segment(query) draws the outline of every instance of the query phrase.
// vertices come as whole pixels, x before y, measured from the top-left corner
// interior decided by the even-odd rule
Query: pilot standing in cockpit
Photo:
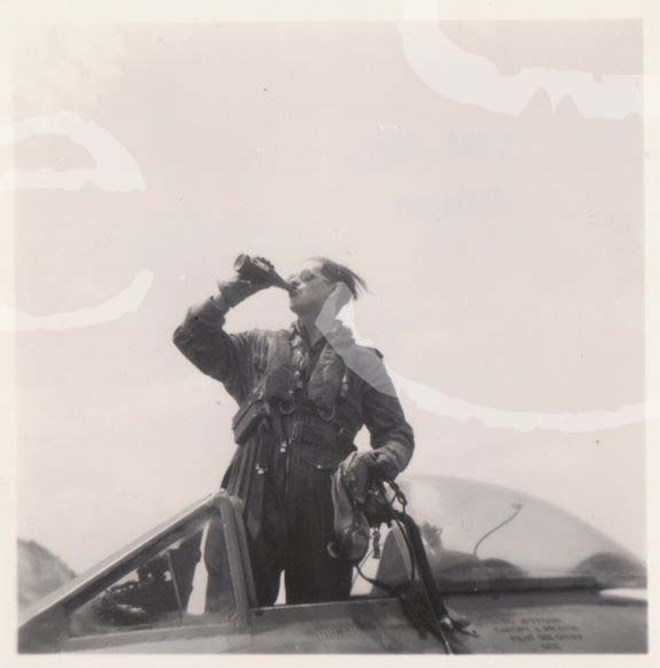
[[[348,561],[331,557],[327,548],[333,537],[333,512],[330,481],[340,462],[356,450],[353,441],[364,424],[371,434],[372,451],[360,453],[353,461],[366,465],[385,478],[393,479],[409,463],[414,447],[413,435],[378,351],[355,344],[351,332],[336,317],[348,300],[357,298],[366,283],[347,267],[322,257],[305,262],[300,272],[284,283],[267,260],[246,258],[236,279],[219,284],[219,293],[190,309],[182,325],[174,333],[174,343],[199,370],[222,383],[240,406],[232,424],[238,447],[223,480],[224,489],[243,500],[245,524],[259,605],[273,605],[278,595],[280,576],[284,570],[287,604],[344,599],[351,593],[352,567]],[[298,319],[287,329],[276,331],[253,330],[233,335],[223,330],[226,312],[255,293],[272,286],[286,287],[290,295],[290,308]],[[207,611],[213,611],[227,584],[226,568],[219,562],[223,541],[220,522],[211,525],[204,550],[208,572]]]

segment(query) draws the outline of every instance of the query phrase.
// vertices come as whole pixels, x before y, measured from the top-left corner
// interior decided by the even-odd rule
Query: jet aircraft
[[[441,653],[474,654],[531,653],[643,653],[647,651],[646,566],[642,560],[582,520],[546,502],[508,488],[450,477],[410,476],[399,483],[407,501],[406,514],[417,522],[425,558],[443,607],[459,623],[443,627],[438,609],[433,610],[405,530],[398,522],[381,528],[380,536],[357,569],[351,598],[346,601],[265,607],[257,606],[240,501],[222,490],[198,502],[35,604],[24,615],[17,635],[20,653],[84,652],[117,653],[252,653]],[[206,574],[202,552],[204,530],[212,517],[220,513],[226,536],[226,559],[232,586],[212,614],[205,611]]]

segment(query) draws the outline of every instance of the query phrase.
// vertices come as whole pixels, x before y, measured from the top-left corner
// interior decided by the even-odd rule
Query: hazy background
[[[19,536],[42,543],[79,571],[216,487],[233,451],[229,423],[235,408],[222,386],[199,373],[175,350],[170,337],[189,305],[212,294],[216,279],[230,277],[233,258],[242,251],[265,255],[285,274],[310,255],[328,255],[364,274],[372,289],[355,307],[357,330],[377,345],[395,372],[471,404],[515,412],[562,413],[615,410],[644,400],[643,291],[642,126],[637,115],[615,120],[582,117],[569,98],[555,107],[541,90],[518,117],[456,102],[429,88],[409,65],[396,24],[279,25],[36,27],[20,41],[16,64],[16,122],[67,110],[109,131],[140,167],[145,188],[117,191],[90,184],[75,190],[36,188],[16,191],[16,310],[37,316],[91,308],[127,289],[141,270],[153,272],[151,286],[136,312],[94,325],[47,331],[47,318],[17,333]],[[496,482],[536,494],[582,516],[640,554],[644,548],[644,423],[577,433],[484,426],[479,420],[421,410],[412,395],[401,397],[418,441],[409,472],[442,473]],[[640,22],[554,22],[442,23],[443,33],[464,52],[486,57],[504,78],[533,66],[600,76],[641,72]],[[96,162],[82,146],[60,135],[25,138],[13,148],[17,169],[92,170]],[[291,318],[283,291],[260,293],[229,316],[228,329],[284,326]]]

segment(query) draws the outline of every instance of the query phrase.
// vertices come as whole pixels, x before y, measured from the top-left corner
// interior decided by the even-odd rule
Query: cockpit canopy
[[[645,566],[640,559],[580,519],[542,500],[506,488],[479,482],[444,477],[418,476],[401,482],[400,486],[408,500],[407,511],[417,522],[432,570],[441,590],[461,593],[487,589],[544,587],[553,582],[578,585],[582,583],[600,587],[633,587],[645,584]],[[405,547],[396,529],[386,537],[382,556],[378,563],[368,564],[371,575],[391,584],[397,584],[411,573]]]

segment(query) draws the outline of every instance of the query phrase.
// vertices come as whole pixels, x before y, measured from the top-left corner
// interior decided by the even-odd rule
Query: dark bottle
[[[234,268],[241,279],[257,283],[268,283],[274,286],[279,287],[290,293],[292,286],[277,273],[271,264],[259,258],[254,258],[245,254],[241,254],[236,259],[234,263]]]

